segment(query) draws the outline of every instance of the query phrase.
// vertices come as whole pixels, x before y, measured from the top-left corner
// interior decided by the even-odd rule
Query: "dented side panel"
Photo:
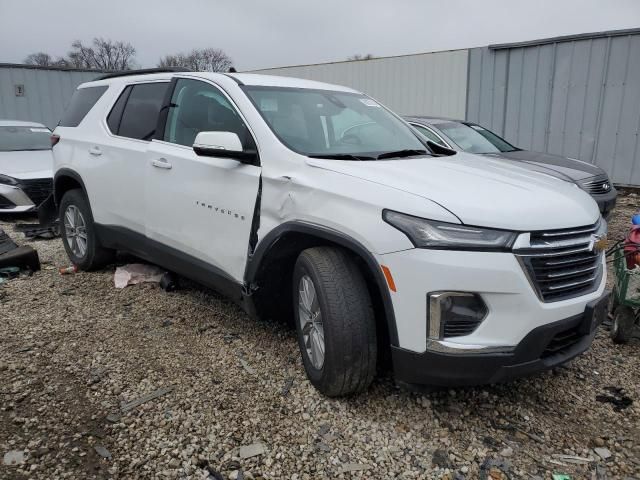
[[[418,196],[381,185],[309,165],[301,155],[295,162],[291,162],[287,167],[264,165],[263,176],[262,203],[258,236],[260,241],[272,230],[284,222],[301,221],[319,225],[338,231],[354,239],[368,249],[371,253],[380,254],[413,248],[412,244],[405,235],[382,221],[382,210],[386,208],[456,223],[457,218],[436,204]]]

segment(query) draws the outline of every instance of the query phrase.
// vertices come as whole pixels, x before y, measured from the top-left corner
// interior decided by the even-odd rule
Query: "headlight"
[[[473,250],[504,250],[511,247],[518,233],[508,231],[475,227],[429,220],[388,210],[383,210],[383,219],[390,224],[407,235],[416,247],[444,249]]]
[[[11,177],[4,175],[0,174],[0,184],[4,184],[11,185],[13,186],[18,185],[18,181],[15,179]]]

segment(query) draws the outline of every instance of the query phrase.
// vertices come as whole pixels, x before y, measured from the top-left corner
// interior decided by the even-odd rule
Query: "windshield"
[[[381,155],[385,158],[395,158],[394,152],[398,153],[397,157],[426,154],[426,147],[407,125],[373,100],[361,94],[347,92],[277,87],[245,86],[244,89],[269,126],[279,139],[291,149],[304,155],[315,157],[360,160],[375,160]]]
[[[31,150],[51,150],[51,144],[50,137],[51,133],[49,129],[45,127],[2,126],[0,126],[0,152]]]
[[[517,148],[483,127],[473,124],[467,124],[456,122],[446,122],[435,125],[440,130],[463,150],[466,152],[482,154],[515,151]]]

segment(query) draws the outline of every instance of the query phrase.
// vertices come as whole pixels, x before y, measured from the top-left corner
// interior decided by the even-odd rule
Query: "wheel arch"
[[[382,312],[376,311],[376,322],[381,322],[390,344],[398,347],[398,335],[392,301],[383,272],[372,253],[358,241],[339,231],[320,225],[298,221],[291,221],[280,225],[268,233],[258,244],[254,252],[250,257],[245,272],[245,284],[249,290],[257,293],[256,306],[260,309],[266,302],[273,301],[275,297],[279,296],[278,285],[291,274],[297,257],[303,250],[317,246],[338,246],[347,250],[358,262],[369,288],[374,304],[381,307]],[[285,292],[291,291],[288,287]],[[265,282],[268,276],[269,281]]]
[[[54,176],[53,188],[54,200],[57,207],[59,207],[61,199],[66,192],[73,189],[81,189],[88,203],[90,198],[88,197],[85,185],[80,175],[75,170],[64,168],[57,171]]]

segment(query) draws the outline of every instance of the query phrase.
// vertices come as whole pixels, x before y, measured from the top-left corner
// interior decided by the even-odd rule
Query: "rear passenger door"
[[[247,259],[254,211],[259,188],[260,166],[243,164],[231,158],[197,156],[192,147],[195,137],[200,131],[225,131],[237,133],[245,149],[256,149],[255,141],[244,120],[230,98],[218,87],[202,80],[179,78],[175,83],[167,110],[164,130],[149,146],[146,165],[146,216],[147,236],[166,247],[167,255],[177,255],[186,261],[241,283]]]
[[[147,150],[155,133],[159,112],[169,85],[169,80],[156,82],[136,83],[125,86],[110,110],[106,120],[106,127],[109,133],[106,141],[89,149],[90,155],[94,157],[92,172],[95,196],[99,197],[96,203],[102,207],[100,223],[117,226],[138,234],[145,234],[145,215],[144,182]]]

